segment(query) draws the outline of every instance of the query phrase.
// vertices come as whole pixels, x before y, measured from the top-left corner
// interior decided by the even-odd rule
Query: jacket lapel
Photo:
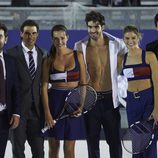
[[[23,65],[25,68],[27,72],[30,77],[31,80],[31,76],[26,62],[24,54],[22,48],[22,46],[19,46],[17,51],[19,60],[22,64],[20,65]]]
[[[37,55],[37,66],[35,74],[35,77],[34,81],[38,75],[39,77],[39,75],[41,71],[42,55],[39,49],[37,48],[39,47],[36,47]]]

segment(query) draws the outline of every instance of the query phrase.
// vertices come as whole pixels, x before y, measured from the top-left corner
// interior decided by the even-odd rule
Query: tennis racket
[[[142,153],[147,150],[152,143],[154,139],[156,130],[157,128],[155,124],[154,126],[154,120],[152,119],[150,120],[148,120],[138,121],[131,125],[124,133],[122,139],[122,144],[125,150],[129,153],[133,154],[133,155]]]
[[[72,113],[76,111],[82,103],[83,105],[83,109],[80,115],[84,114],[91,110],[95,105],[97,98],[97,94],[95,90],[90,86],[86,85],[82,86],[80,86],[71,90],[70,91],[65,99],[65,103],[63,108],[59,114],[55,121],[55,123],[60,120],[65,118],[68,117],[72,116]],[[41,130],[43,134],[44,133],[50,128],[46,126]]]

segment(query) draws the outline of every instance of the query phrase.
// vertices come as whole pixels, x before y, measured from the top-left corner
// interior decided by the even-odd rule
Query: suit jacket
[[[20,98],[19,93],[18,76],[17,71],[16,62],[13,58],[4,53],[4,57],[6,72],[6,99],[7,111],[9,121],[10,119],[12,115],[12,114],[16,114],[20,115]]]
[[[156,41],[153,41],[150,43],[146,45],[146,50],[149,51],[153,51],[155,54],[158,60],[158,40],[154,40]]]
[[[18,45],[8,50],[8,54],[14,57],[15,57],[17,63],[18,69],[18,74],[20,91],[21,105],[21,117],[27,117],[29,114],[30,109],[32,105],[32,96],[34,100],[34,108],[38,117],[40,117],[42,109],[40,93],[41,77],[41,71],[42,63],[44,52],[38,47],[36,47],[36,48],[38,55],[37,67],[34,80],[32,82],[32,79],[27,65],[21,45]]]

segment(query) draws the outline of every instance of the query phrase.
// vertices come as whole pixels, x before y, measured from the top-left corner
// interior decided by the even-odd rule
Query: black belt
[[[0,112],[0,116],[3,116],[7,114],[6,111],[7,110],[3,110],[1,111]]]
[[[112,90],[108,91],[101,91],[97,92],[97,100],[101,100],[107,98],[107,96],[111,96],[112,94]]]

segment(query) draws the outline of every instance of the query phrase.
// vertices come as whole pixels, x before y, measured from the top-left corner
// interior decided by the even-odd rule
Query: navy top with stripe
[[[78,59],[77,54],[77,53],[75,50],[74,53],[75,66],[72,70],[66,71],[61,71],[54,69],[56,68],[51,68],[50,71],[50,81],[51,83],[56,82],[68,82],[79,81],[80,79],[80,68]]]
[[[145,54],[146,56],[144,49],[142,52],[142,62],[143,63],[139,64],[126,65],[126,62],[128,53],[126,53],[124,59],[123,64],[123,68],[121,74],[121,75],[125,75],[123,76],[127,77],[128,81],[136,80],[147,79],[151,79],[151,72],[150,65],[146,63],[145,58]]]

